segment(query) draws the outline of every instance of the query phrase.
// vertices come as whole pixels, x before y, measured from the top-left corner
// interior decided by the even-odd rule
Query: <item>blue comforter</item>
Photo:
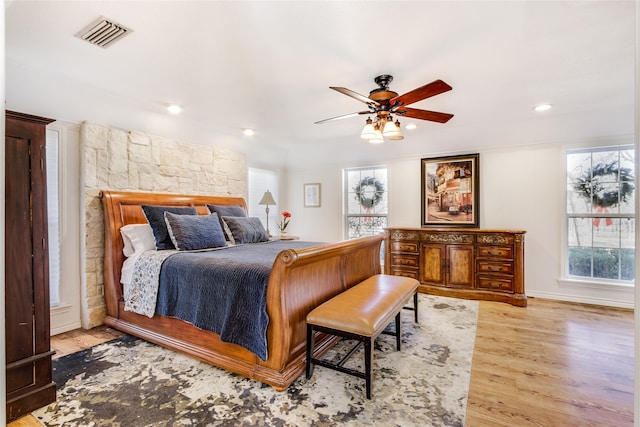
[[[200,328],[219,334],[221,341],[237,344],[251,351],[263,360],[267,359],[266,332],[269,320],[266,309],[266,290],[272,265],[277,255],[281,250],[291,248],[296,249],[318,245],[318,243],[294,241],[275,241],[271,242],[242,245],[214,251],[204,252],[177,253],[168,257],[163,263],[160,274],[156,313],[160,315],[179,318]]]

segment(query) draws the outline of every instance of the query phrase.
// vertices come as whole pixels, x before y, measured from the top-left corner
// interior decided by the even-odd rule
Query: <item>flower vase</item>
[[[287,231],[285,230],[281,230],[280,232],[280,236],[285,236],[287,235]]]

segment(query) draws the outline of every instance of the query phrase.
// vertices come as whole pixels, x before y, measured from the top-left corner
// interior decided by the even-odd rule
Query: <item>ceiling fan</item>
[[[319,124],[334,120],[361,115],[375,115],[374,121],[368,118],[362,133],[361,137],[375,143],[383,142],[382,136],[386,136],[390,139],[403,139],[398,119],[394,124],[392,115],[444,123],[452,118],[453,114],[443,113],[407,107],[409,105],[427,98],[449,91],[453,88],[442,80],[434,81],[401,95],[389,89],[389,84],[394,78],[390,75],[379,75],[374,80],[378,87],[370,92],[368,97],[343,87],[329,87],[368,105],[368,110],[339,116],[315,122],[315,124]]]

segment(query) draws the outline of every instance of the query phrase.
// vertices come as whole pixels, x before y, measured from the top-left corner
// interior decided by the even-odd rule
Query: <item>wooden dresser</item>
[[[505,302],[518,306],[527,306],[527,301],[524,288],[524,230],[491,230],[464,228],[389,228],[385,254],[385,273],[416,278],[420,283],[420,292],[444,296]]]

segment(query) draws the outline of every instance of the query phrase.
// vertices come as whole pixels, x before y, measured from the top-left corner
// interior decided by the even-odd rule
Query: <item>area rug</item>
[[[270,386],[242,377],[130,336],[126,336],[55,360],[53,376],[58,388],[57,402],[32,413],[44,426],[336,426],[464,426],[478,309],[478,302],[430,296],[420,294],[419,324],[413,323],[413,312],[402,312],[403,339],[401,352],[395,350],[395,337],[383,334],[376,340],[374,354],[372,400],[365,399],[364,380],[317,366],[310,381],[302,374],[285,392],[277,392]],[[324,357],[338,357],[352,347],[352,342],[341,342]],[[346,365],[361,370],[363,355],[357,352]]]

